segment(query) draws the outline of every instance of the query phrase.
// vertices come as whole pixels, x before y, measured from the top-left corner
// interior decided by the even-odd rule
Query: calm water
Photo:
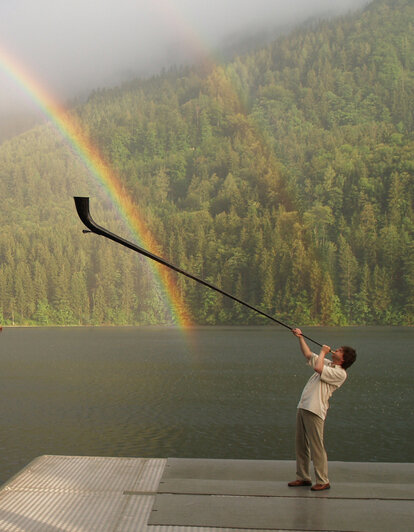
[[[159,457],[199,457],[255,459],[294,459],[294,430],[296,406],[302,389],[311,371],[305,364],[295,339],[286,329],[270,328],[221,328],[197,329],[188,334],[175,329],[131,328],[88,328],[4,329],[0,339],[0,483],[4,481],[37,456],[45,454]],[[326,444],[330,460],[410,462],[414,460],[413,384],[414,378],[414,328],[366,328],[332,329],[309,328],[303,331],[321,342],[336,346],[346,344],[356,346],[360,358],[350,370],[348,381],[333,396],[326,426]]]

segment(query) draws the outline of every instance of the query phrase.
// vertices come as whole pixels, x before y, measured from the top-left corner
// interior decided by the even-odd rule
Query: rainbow
[[[195,57],[211,66],[217,65],[217,61],[212,51],[206,41],[202,38],[200,34],[195,31],[193,25],[188,19],[187,15],[183,11],[176,3],[169,0],[152,0],[151,7],[159,18],[164,19],[165,23],[169,25],[173,25],[182,38],[184,38],[187,45],[192,51]]]
[[[155,254],[159,254],[160,247],[146,225],[135,205],[123,186],[119,178],[106,162],[97,149],[86,136],[81,126],[75,118],[45,90],[35,78],[27,72],[24,66],[17,60],[0,47],[0,68],[21,87],[26,94],[33,100],[68,143],[72,149],[82,161],[95,180],[102,185],[115,207],[139,242],[141,246]],[[191,326],[188,310],[183,302],[176,283],[170,271],[166,268],[156,263],[150,263],[168,301],[174,321],[183,328]]]

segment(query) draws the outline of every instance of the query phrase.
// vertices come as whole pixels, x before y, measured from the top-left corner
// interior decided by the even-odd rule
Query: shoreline
[[[164,329],[175,330],[173,329],[183,330],[218,329],[274,329],[283,330],[280,326],[270,324],[264,325],[239,325],[235,324],[215,325],[195,325],[182,327],[180,324],[176,324],[162,325],[164,324],[151,325],[147,324],[137,325],[103,324],[97,325],[72,325],[68,324],[64,325],[55,324],[41,325],[24,325],[2,325],[2,329],[36,329],[77,328],[81,329],[86,328],[96,329],[103,328],[107,329],[114,328]],[[302,325],[301,328],[306,329],[326,329],[330,330],[355,329],[377,329],[381,328],[398,329],[413,329],[414,325],[389,325],[385,324],[369,325],[353,325]]]

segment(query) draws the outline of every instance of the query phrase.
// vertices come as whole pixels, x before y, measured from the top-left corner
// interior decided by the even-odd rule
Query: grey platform
[[[291,461],[261,461],[239,460],[119,458],[55,456],[43,456],[34,460],[0,489],[0,531],[49,532],[68,531],[75,532],[176,532],[287,531],[390,531],[401,532],[414,530],[414,463],[402,464],[330,462],[331,489],[320,493],[315,493],[306,488],[289,488],[286,483],[294,477],[295,464]]]

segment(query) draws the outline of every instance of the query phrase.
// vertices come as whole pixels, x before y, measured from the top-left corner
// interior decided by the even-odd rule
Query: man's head
[[[335,351],[332,356],[332,360],[335,364],[340,365],[345,370],[351,366],[355,362],[356,358],[356,351],[352,347],[346,346],[342,346]]]

